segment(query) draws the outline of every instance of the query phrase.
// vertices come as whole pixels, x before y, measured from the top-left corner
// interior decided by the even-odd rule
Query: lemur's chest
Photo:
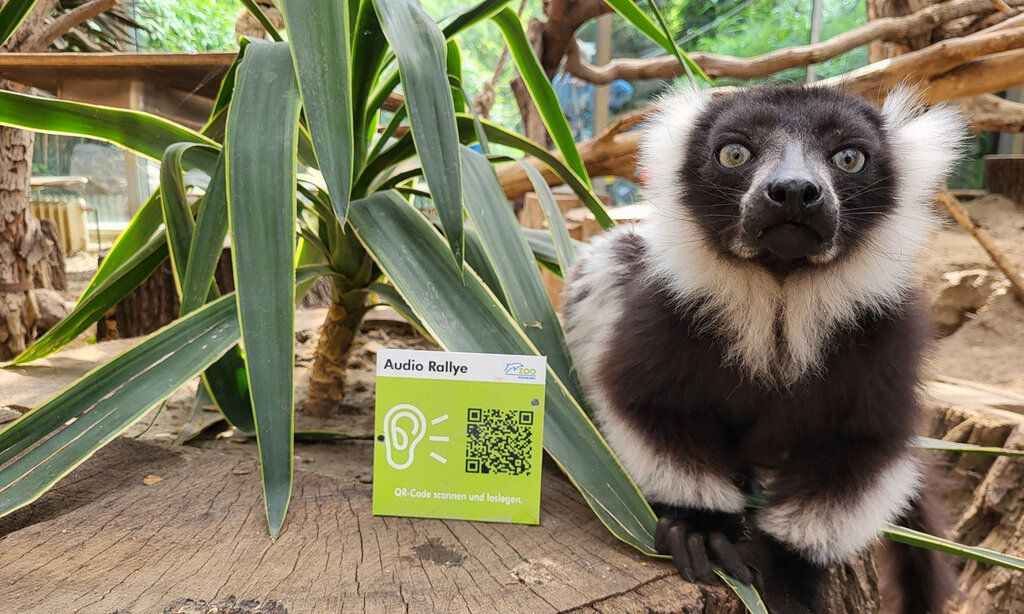
[[[815,340],[792,331],[803,314],[786,312],[785,305],[746,303],[747,317],[739,333],[709,311],[710,303],[698,301],[680,307],[657,289],[637,287],[617,325],[602,366],[603,386],[615,406],[660,447],[668,448],[690,437],[696,423],[747,462],[770,467],[784,462],[789,450],[826,437],[857,412],[849,408],[879,374],[873,367],[887,350],[875,337],[877,326],[869,315],[815,334]],[[794,373],[795,359],[812,361]]]

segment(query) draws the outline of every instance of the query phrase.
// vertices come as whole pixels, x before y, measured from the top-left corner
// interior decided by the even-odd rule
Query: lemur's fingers
[[[688,553],[686,542],[687,534],[685,528],[681,525],[677,524],[669,529],[668,538],[671,545],[671,552],[674,563],[681,577],[688,582],[695,582],[696,579],[692,562]]]
[[[737,548],[723,533],[712,533],[708,540],[711,551],[717,562],[727,574],[743,583],[750,584],[753,580],[753,574]]]
[[[707,550],[707,540],[704,533],[696,532],[692,532],[687,537],[686,541],[687,549],[693,568],[694,574],[698,581],[704,583],[713,583],[716,579]]]
[[[672,527],[679,523],[678,519],[668,516],[663,516],[659,518],[656,528],[655,539],[655,546],[658,553],[665,555],[671,554],[672,548],[669,538],[669,533]]]

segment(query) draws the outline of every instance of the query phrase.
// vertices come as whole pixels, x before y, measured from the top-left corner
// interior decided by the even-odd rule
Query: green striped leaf
[[[0,91],[0,124],[44,133],[83,136],[108,142],[153,160],[159,160],[167,147],[176,142],[202,143],[217,146],[215,142],[197,132],[147,113],[97,105],[51,99],[8,91]],[[213,157],[206,159],[212,164]]]
[[[474,227],[470,226],[466,230],[466,262],[487,286],[503,306],[508,307],[508,300],[500,283],[478,233]]]
[[[1024,571],[1024,559],[990,550],[985,548],[963,545],[956,542],[911,529],[890,524],[883,530],[884,536],[893,541],[913,546],[950,554],[963,558],[974,560],[993,565],[1017,570]]]
[[[103,446],[115,438],[190,379],[205,369],[239,340],[236,295],[232,293],[197,310],[159,330],[107,363],[94,369],[46,402],[28,412],[0,432],[0,517],[32,502]],[[312,283],[316,276],[300,271],[298,284]]]
[[[296,75],[318,165],[323,175],[337,218],[343,223],[346,218],[352,179],[354,142],[353,137],[352,89],[349,71],[349,2],[359,0],[283,0],[282,6],[289,36]]]
[[[555,173],[564,183],[568,185],[594,215],[597,222],[605,229],[613,227],[615,223],[608,214],[603,204],[594,194],[588,181],[579,175],[556,155],[539,144],[516,133],[491,122],[480,119],[479,122],[488,138],[496,143],[515,149],[536,158]],[[475,137],[476,123],[472,117],[460,114],[457,118],[463,141],[470,141]]]
[[[354,125],[355,168],[360,168],[365,162],[363,156],[376,129],[379,108],[398,82],[397,71],[394,77],[394,85],[382,92],[374,92],[388,47],[386,39],[380,25],[373,2],[366,0],[355,2],[349,1],[359,6],[353,30],[352,51],[352,98]],[[383,96],[378,100],[377,95]]]
[[[120,233],[78,300],[79,304],[83,303],[99,286],[115,275],[123,271],[123,267],[139,249],[153,238],[163,220],[159,190],[155,190],[143,204],[133,217],[126,228]]]
[[[511,8],[504,8],[491,18],[501,31],[507,43],[512,58],[538,110],[552,140],[568,166],[577,174],[587,188],[591,187],[590,180],[583,162],[576,147],[573,136],[550,81],[545,73],[526,38],[525,32],[516,13]]]
[[[562,270],[558,261],[559,256],[550,232],[545,230],[539,229],[523,228],[524,235],[537,261],[560,277],[562,277]],[[573,239],[572,242],[576,250],[583,248],[584,244]]]
[[[293,470],[294,390],[294,325],[297,132],[300,102],[289,46],[285,43],[254,43],[248,48],[238,70],[233,103],[229,110],[225,148],[228,198],[239,319],[247,365],[263,479],[265,508],[271,536],[276,538],[282,529],[291,495]]]
[[[484,0],[443,20],[448,22],[443,27],[444,38],[452,38],[468,28],[492,17],[506,6],[512,0]]]
[[[470,27],[491,17],[512,0],[483,0],[483,1],[447,18],[442,20],[448,23],[443,27],[442,33],[446,39],[450,39]],[[397,71],[387,77],[371,96],[367,108],[371,109],[377,109],[382,105],[389,95],[401,83]]]
[[[183,315],[192,311],[205,303],[211,290],[216,290],[214,278],[223,250],[228,228],[228,221],[225,168],[225,158],[220,154],[200,206],[193,233],[187,248],[187,265],[181,285],[181,311]]]
[[[615,225],[601,202],[593,193],[588,183],[568,167],[560,157],[535,142],[520,135],[488,121],[476,119],[469,115],[459,113],[456,117],[461,143],[470,143],[478,141],[477,126],[481,126],[488,139],[535,157],[554,172],[563,182],[567,184],[595,216],[599,224],[606,229]],[[368,164],[363,168],[357,181],[357,192],[366,190],[378,176],[385,175],[397,164],[412,157],[415,153],[415,147],[411,135],[406,134],[395,143],[369,160]]]
[[[0,10],[0,45],[5,44],[17,29],[35,5],[38,0],[7,0]]]
[[[722,580],[737,596],[743,604],[747,611],[752,614],[769,614],[768,608],[762,598],[752,586],[744,584],[733,578],[717,567],[714,571]]]
[[[463,80],[461,49],[457,41],[453,39],[447,41],[446,48],[447,73],[449,76],[449,81],[457,84],[452,89],[454,109],[460,113],[464,113],[468,111],[467,98],[462,90],[461,84]]]
[[[447,77],[445,38],[435,23],[420,7],[418,0],[373,0],[383,30],[397,57],[412,129],[412,135],[436,209],[453,255],[460,271],[463,259],[464,239],[462,197],[462,175],[460,167],[458,128],[455,120],[454,103]]]
[[[208,191],[203,200],[203,211],[219,209],[219,213],[203,217],[204,226],[220,224],[218,229],[203,229],[203,235],[197,233],[182,174],[182,158],[191,148],[207,146],[180,142],[168,148],[161,162],[161,198],[164,215],[164,223],[173,275],[181,302],[180,315],[184,316],[211,300],[219,299],[220,293],[214,281],[214,273],[222,252],[227,223],[226,202],[223,168],[223,156],[218,156],[218,170],[211,178]],[[255,430],[244,361],[237,346],[229,350],[202,374],[203,383],[218,408],[232,425],[247,432]],[[192,275],[192,288],[185,288],[190,271]],[[197,241],[205,241],[204,245],[197,245]],[[195,252],[196,260],[190,259]]]
[[[572,366],[566,346],[562,329],[538,270],[531,250],[521,231],[520,226],[489,162],[485,157],[463,146],[461,150],[464,173],[464,201],[471,220],[481,239],[481,243],[508,302],[509,311],[519,326],[541,354],[547,356],[549,366],[576,398],[582,398],[582,393],[572,374]]]
[[[648,17],[636,4],[633,0],[606,0],[607,4],[628,22],[639,30],[668,53],[676,57],[688,74],[694,73],[702,78],[704,82],[710,82],[710,78],[686,53],[681,50],[675,42],[655,2],[651,0],[649,3],[656,16],[657,24]]]
[[[562,271],[568,271],[575,261],[575,246],[569,233],[562,213],[549,186],[540,173],[530,164],[526,162],[520,162],[531,182],[545,216],[557,256],[557,261]]]
[[[33,501],[100,448],[125,430],[152,408],[209,365],[238,340],[238,330],[234,294],[202,308],[162,329],[111,361],[93,370],[47,402],[25,414],[0,433],[0,517]]]
[[[382,192],[352,203],[350,225],[434,339],[445,349],[454,351],[538,354],[525,334],[473,271],[467,268],[463,277],[451,265],[451,255],[445,248],[443,239],[423,216],[394,192]],[[653,534],[656,521],[654,514],[599,433],[553,371],[548,369],[544,442],[547,450],[577,487],[598,517],[615,536],[646,554],[654,554]]]
[[[914,441],[914,447],[926,450],[954,452],[955,453],[967,453],[997,456],[1024,457],[1024,450],[1017,450],[998,447],[982,446],[948,441],[926,437],[916,437]]]

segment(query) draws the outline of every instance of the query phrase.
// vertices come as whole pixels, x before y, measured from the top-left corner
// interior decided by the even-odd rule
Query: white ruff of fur
[[[895,520],[909,509],[913,499],[919,491],[921,479],[915,459],[908,455],[897,460],[883,470],[857,499],[788,501],[759,512],[755,523],[763,531],[798,550],[810,560],[824,566],[848,560],[876,541],[885,523]]]
[[[896,206],[853,251],[831,261],[790,275],[781,284],[759,265],[725,258],[716,253],[681,202],[686,196],[686,181],[681,181],[682,153],[687,150],[688,131],[708,100],[698,92],[686,91],[664,100],[650,126],[641,154],[641,164],[649,180],[644,193],[653,206],[653,214],[641,232],[650,244],[651,283],[666,284],[680,304],[699,298],[705,299],[699,315],[708,326],[724,329],[732,340],[725,360],[740,365],[751,378],[786,387],[816,369],[829,337],[838,327],[852,322],[864,311],[882,312],[900,303],[912,286],[914,261],[934,224],[933,195],[956,161],[964,133],[964,120],[953,108],[941,106],[922,111],[911,90],[898,89],[891,93],[882,111],[897,170]],[[776,323],[780,319],[784,343],[777,342]]]
[[[744,509],[744,495],[728,481],[715,476],[697,472],[668,461],[648,444],[644,436],[628,424],[613,407],[603,391],[600,370],[618,320],[625,311],[622,293],[609,282],[631,275],[617,260],[612,252],[613,246],[630,229],[621,227],[593,239],[571,273],[568,288],[592,290],[586,297],[574,303],[566,315],[566,341],[571,350],[575,367],[601,431],[625,468],[648,499],[666,504],[737,513]]]

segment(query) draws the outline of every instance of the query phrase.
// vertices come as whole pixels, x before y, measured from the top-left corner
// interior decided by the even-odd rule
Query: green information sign
[[[539,523],[544,395],[546,364],[545,357],[400,350],[384,349],[377,354],[377,371],[373,500],[373,514],[534,524]]]

